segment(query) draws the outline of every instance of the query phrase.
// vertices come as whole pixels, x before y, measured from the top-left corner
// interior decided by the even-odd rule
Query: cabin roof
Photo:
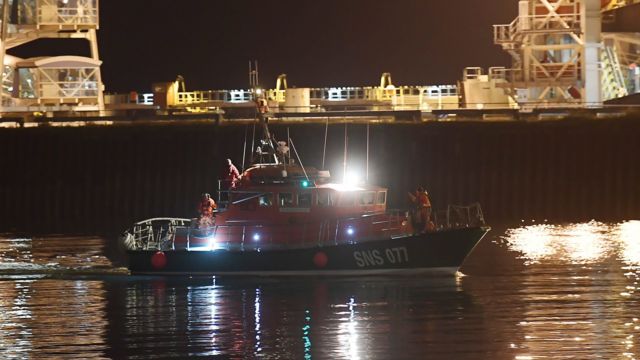
[[[371,185],[355,185],[335,183],[328,183],[326,184],[317,185],[316,187],[320,189],[331,189],[337,191],[344,192],[367,191],[376,191],[385,190],[387,189],[382,187]]]

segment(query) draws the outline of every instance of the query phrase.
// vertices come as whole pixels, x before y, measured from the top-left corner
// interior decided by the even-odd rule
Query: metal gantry
[[[99,26],[99,0],[0,0],[1,25],[0,50],[0,61],[3,65],[0,115],[65,112],[71,113],[81,111],[98,113],[104,110],[103,90],[96,32]],[[87,39],[91,57],[69,56],[45,56],[29,59],[23,59],[9,55],[7,51],[33,41],[46,38],[51,39]]]
[[[512,23],[504,25],[494,25],[494,42],[512,55],[513,67],[504,72],[507,82],[503,86],[515,98],[521,106],[587,106],[597,107],[602,105],[599,62],[600,34],[600,0],[519,0],[519,15]]]
[[[640,89],[634,77],[640,55],[637,51],[640,37],[636,34],[602,33],[602,11],[634,4],[637,0],[522,0],[518,3],[520,15],[509,24],[494,25],[494,41],[512,56],[512,68],[502,71],[505,82],[497,84],[524,109],[539,107],[601,107],[604,100],[625,96]]]

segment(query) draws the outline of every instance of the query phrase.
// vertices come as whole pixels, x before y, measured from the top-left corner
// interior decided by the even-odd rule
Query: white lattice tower
[[[519,0],[519,15],[511,24],[494,26],[494,40],[513,56],[513,68],[506,71],[508,86],[517,90],[520,105],[534,107],[538,106],[551,107],[582,106],[597,107],[602,105],[599,64],[601,0]]]
[[[0,0],[0,20],[1,24],[0,43],[0,64],[4,64],[2,80],[0,114],[41,111],[53,112],[58,111],[104,111],[103,89],[96,31],[99,27],[99,0]],[[65,56],[33,59],[20,59],[6,54],[8,50],[42,38],[65,39],[86,39],[92,57]]]

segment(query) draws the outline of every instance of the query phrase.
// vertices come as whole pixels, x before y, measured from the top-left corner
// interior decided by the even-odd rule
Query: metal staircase
[[[605,46],[601,53],[602,71],[603,69],[602,80],[603,99],[608,100],[620,97],[626,96],[629,94],[626,85],[626,81],[622,71],[618,57],[614,47]]]

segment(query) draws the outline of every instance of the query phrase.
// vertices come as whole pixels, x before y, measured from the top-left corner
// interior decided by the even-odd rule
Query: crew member
[[[228,171],[226,179],[229,184],[229,188],[231,189],[235,189],[239,180],[240,180],[240,174],[238,170],[233,163],[231,159],[227,159],[228,165]]]
[[[213,225],[214,210],[218,207],[215,202],[208,193],[203,193],[201,199],[199,206],[199,212],[200,216],[199,221],[200,227]]]
[[[431,221],[431,217],[432,209],[430,199],[426,190],[422,186],[418,186],[416,193],[416,197],[419,214],[421,222],[424,226],[423,231],[433,230],[435,226]]]

